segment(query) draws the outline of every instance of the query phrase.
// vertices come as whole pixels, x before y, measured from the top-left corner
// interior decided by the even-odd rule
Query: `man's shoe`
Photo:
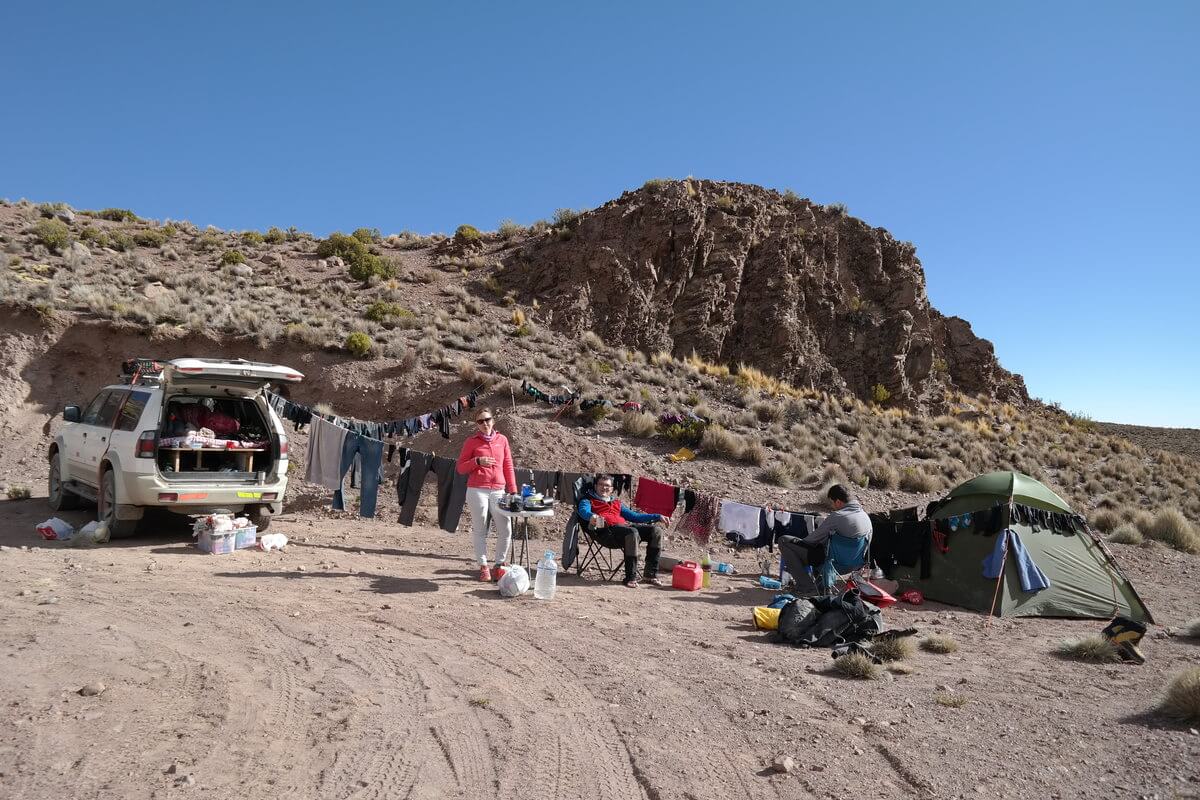
[[[491,571],[488,566],[485,564],[480,566],[478,578],[480,582],[491,582],[492,578]]]

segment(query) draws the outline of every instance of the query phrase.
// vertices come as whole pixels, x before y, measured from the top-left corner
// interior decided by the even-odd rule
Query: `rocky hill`
[[[948,388],[1021,404],[1029,399],[1022,378],[1000,367],[990,343],[975,336],[966,320],[944,316],[930,305],[915,247],[834,207],[824,207],[798,197],[750,185],[689,179],[681,181],[654,181],[577,218],[564,220],[555,235],[538,236],[509,254],[498,280],[528,302],[535,300],[553,310],[553,327],[576,335],[591,329],[611,343],[684,357],[693,352],[712,362],[750,364],[797,385],[853,393],[860,398],[889,397],[908,406],[942,398]]]

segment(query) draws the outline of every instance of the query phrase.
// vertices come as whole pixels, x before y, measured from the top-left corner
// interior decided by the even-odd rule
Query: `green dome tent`
[[[1011,514],[1011,508],[1003,512],[1005,525],[1019,536],[1026,552],[1049,581],[1049,587],[1035,592],[1023,591],[1014,553],[1007,551],[1000,579],[983,577],[983,561],[994,552],[999,534],[978,533],[975,521],[998,505],[1012,503],[1054,514],[1073,514],[1065,501],[1037,480],[1018,472],[994,472],[978,476],[953,489],[931,515],[931,520],[948,520],[972,514],[972,524],[951,533],[945,541],[946,553],[936,546],[931,549],[929,578],[922,580],[920,567],[897,567],[893,575],[905,587],[916,587],[928,599],[987,612],[994,606],[998,616],[1041,616],[1109,619],[1118,613],[1139,621],[1154,621],[1144,604],[1104,547],[1086,533],[1035,527]]]

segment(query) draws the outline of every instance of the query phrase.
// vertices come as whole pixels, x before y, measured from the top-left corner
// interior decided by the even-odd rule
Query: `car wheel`
[[[271,520],[271,515],[265,511],[261,506],[256,506],[246,514],[252,525],[256,526],[258,534],[261,533],[268,528]]]
[[[100,517],[107,525],[110,539],[124,538],[133,535],[137,529],[139,520],[122,520],[117,518],[116,509],[119,498],[117,497],[115,472],[110,469],[105,472],[102,479],[100,506]]]
[[[48,477],[48,499],[51,509],[56,512],[78,508],[80,504],[80,498],[63,486],[61,478],[61,454],[56,452],[50,461]]]

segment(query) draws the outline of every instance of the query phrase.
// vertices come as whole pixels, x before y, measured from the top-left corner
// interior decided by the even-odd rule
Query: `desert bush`
[[[284,243],[287,239],[286,233],[277,227],[270,227],[263,237],[264,241],[271,244],[279,244]]]
[[[763,465],[766,461],[767,455],[767,451],[763,444],[757,440],[747,441],[744,440],[743,446],[737,456],[738,460],[747,463],[757,466]]]
[[[1055,652],[1064,657],[1079,661],[1099,663],[1108,662],[1114,662],[1119,660],[1119,652],[1114,644],[1102,636],[1090,636],[1079,639],[1065,639],[1056,646]]]
[[[920,643],[921,649],[931,653],[944,654],[955,653],[958,649],[958,644],[952,637],[944,635],[931,635],[923,639]]]
[[[368,245],[372,243],[381,241],[382,235],[378,228],[372,228],[360,227],[352,232],[351,236],[361,242]]]
[[[874,402],[881,405],[887,402],[891,397],[891,392],[881,383],[877,383],[871,387],[871,397]]]
[[[777,421],[783,419],[785,410],[783,406],[777,402],[760,401],[751,404],[750,409],[756,416],[758,420],[765,422]]]
[[[248,246],[257,246],[263,244],[265,241],[263,234],[255,230],[242,231],[240,238],[242,242]]]
[[[837,202],[827,204],[826,208],[838,216],[843,217],[848,214],[848,209],[845,203]]]
[[[586,425],[593,425],[597,424],[611,415],[612,411],[608,405],[604,404],[600,404],[581,411],[580,418]]]
[[[151,228],[137,231],[133,234],[133,240],[138,245],[146,247],[161,247],[170,239],[169,235],[161,229],[155,229]]]
[[[1162,542],[1175,549],[1190,554],[1200,554],[1200,537],[1190,522],[1176,509],[1161,509],[1145,527],[1138,526],[1146,537]]]
[[[871,651],[878,657],[886,662],[898,661],[910,658],[916,650],[909,637],[891,637],[873,640],[870,645]]]
[[[220,259],[220,264],[225,265],[244,264],[246,260],[245,256],[238,250],[227,250],[222,255]]]
[[[80,240],[100,248],[109,247],[109,236],[103,231],[91,226],[85,226],[81,231],[79,235]]]
[[[1158,707],[1160,712],[1169,717],[1184,722],[1200,722],[1200,667],[1193,666],[1185,669],[1175,677],[1169,685]]]
[[[765,482],[786,489],[790,489],[795,486],[796,478],[795,474],[787,465],[782,462],[777,461],[766,468],[760,475],[760,479]]]
[[[1113,510],[1104,508],[1097,511],[1092,514],[1089,521],[1091,525],[1099,531],[1105,533],[1109,533],[1115,530],[1123,521],[1122,515]]]
[[[100,219],[117,222],[135,222],[139,219],[135,213],[128,209],[110,208],[99,210],[81,211],[85,215]]]
[[[848,419],[838,421],[835,426],[837,430],[849,436],[856,437],[861,433],[861,424],[856,420]]]
[[[918,493],[929,493],[937,491],[942,483],[937,478],[916,467],[906,467],[899,475],[899,488],[905,492]]]
[[[45,247],[50,251],[56,253],[60,253],[70,244],[70,229],[65,223],[57,219],[42,219],[37,222],[32,231],[37,242]]]
[[[710,427],[700,420],[686,419],[681,423],[658,423],[658,432],[665,438],[674,442],[691,447],[695,447],[701,444],[704,436]]]
[[[651,413],[630,413],[622,414],[621,428],[624,433],[640,438],[651,438],[657,432],[658,420]]]
[[[396,304],[382,301],[377,301],[370,304],[364,313],[364,317],[369,320],[375,322],[383,322],[390,318],[395,317],[413,318],[414,316],[411,311]]]
[[[344,348],[353,355],[357,357],[365,357],[371,350],[373,346],[373,342],[366,333],[358,331],[349,334],[344,344]]]
[[[871,680],[881,678],[882,669],[870,658],[860,653],[850,653],[834,660],[832,669],[837,673],[849,678],[864,680]]]
[[[26,500],[31,498],[31,490],[27,487],[15,484],[8,487],[6,494],[8,500],[13,501]]]
[[[1109,541],[1120,544],[1140,545],[1144,543],[1144,538],[1141,532],[1132,524],[1121,524],[1112,531],[1108,538]]]
[[[569,225],[577,219],[582,212],[567,208],[557,208],[552,217],[555,226],[565,226]]]
[[[318,244],[316,253],[318,258],[340,257],[348,265],[351,278],[361,281],[367,281],[373,276],[384,278],[395,277],[395,266],[383,258],[369,252],[366,245],[358,239],[335,231],[329,237]]]
[[[733,197],[728,194],[722,194],[715,199],[714,204],[717,208],[725,212],[732,212],[736,205]]]
[[[646,190],[655,190],[665,186],[670,183],[670,179],[662,178],[652,178],[645,181],[642,188]]]
[[[889,462],[882,459],[874,459],[863,468],[872,488],[896,489],[900,482],[900,471]]]
[[[497,233],[503,240],[508,240],[520,234],[523,230],[522,226],[509,219],[505,219],[498,225]]]
[[[456,230],[454,236],[454,240],[457,244],[464,245],[473,244],[482,241],[482,233],[475,227],[468,224],[462,224]]]
[[[719,425],[712,425],[705,428],[698,445],[705,450],[735,458],[739,457],[744,446],[743,439]]]
[[[202,252],[211,252],[221,248],[222,244],[221,238],[213,232],[209,231],[198,237],[195,241],[195,248]]]

